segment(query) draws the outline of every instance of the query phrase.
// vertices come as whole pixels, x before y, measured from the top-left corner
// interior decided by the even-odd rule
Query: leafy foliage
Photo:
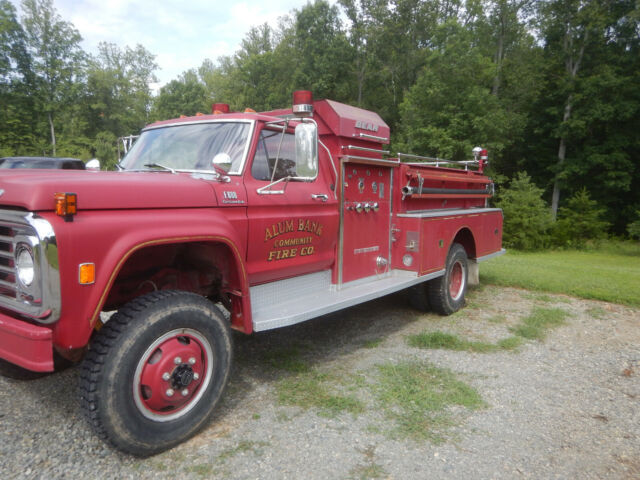
[[[575,247],[583,247],[588,240],[598,240],[606,237],[606,231],[609,224],[602,219],[605,211],[603,208],[599,208],[597,202],[591,199],[587,190],[583,188],[570,198],[566,207],[561,207],[559,211],[559,220],[553,225],[552,234],[554,243],[562,246]]]
[[[502,208],[504,216],[504,224],[503,229],[504,235],[503,242],[505,246],[523,250],[536,250],[548,246],[550,240],[549,231],[552,223],[550,211],[542,198],[543,190],[537,187],[525,172],[521,172],[513,179],[508,187],[500,192],[496,203],[498,207]]]
[[[640,239],[640,210],[635,212],[637,213],[636,214],[637,220],[636,220],[628,225],[628,232],[631,237],[636,239]]]
[[[530,173],[529,186],[543,186],[539,196],[550,201],[560,220],[553,233],[564,246],[579,233],[564,234],[577,223],[564,219],[575,195],[586,188],[601,218],[606,216],[611,234],[636,235],[637,227],[628,224],[640,208],[640,88],[640,14],[633,0],[434,0],[429,2],[413,0],[313,0],[281,18],[277,26],[259,25],[249,28],[236,53],[216,59],[206,59],[151,94],[157,68],[154,55],[139,44],[133,47],[102,43],[93,57],[82,50],[78,30],[55,11],[53,0],[22,0],[20,19],[10,0],[0,0],[0,155],[72,155],[84,158],[98,157],[106,165],[115,165],[117,137],[134,134],[150,121],[210,111],[212,102],[230,103],[231,109],[265,111],[288,106],[294,89],[312,89],[316,98],[329,98],[378,112],[391,127],[393,150],[465,160],[476,145],[489,148],[492,172],[522,186],[521,171]],[[516,221],[506,212],[506,244],[530,249],[548,244],[548,222],[541,199],[515,211]],[[536,233],[532,239],[516,231],[521,225]]]

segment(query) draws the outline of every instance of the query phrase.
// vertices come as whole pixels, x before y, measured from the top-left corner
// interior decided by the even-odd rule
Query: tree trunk
[[[363,61],[363,65],[358,65],[358,79],[357,77],[358,84],[357,105],[362,108],[362,101],[364,84],[365,78],[366,62]]]
[[[581,46],[576,59],[571,53],[573,46],[573,39],[570,35],[569,31],[565,32],[565,36],[563,42],[563,47],[564,51],[567,55],[565,62],[566,71],[571,81],[572,89],[579,70],[589,36],[589,31],[586,29]],[[562,134],[560,140],[558,154],[557,171],[552,196],[552,203],[551,208],[553,221],[556,221],[560,194],[560,188],[558,176],[561,173],[560,168],[564,162],[566,155],[566,135]],[[573,93],[570,93],[565,104],[562,126],[571,118],[572,101]]]
[[[492,95],[497,96],[499,91],[501,80],[503,56],[504,56],[504,40],[505,32],[504,19],[501,14],[501,23],[496,55],[496,72],[493,80]]]
[[[48,114],[48,119],[50,126],[51,139],[52,149],[52,154],[55,158],[56,154],[56,142],[55,131],[51,113]]]
[[[560,195],[560,186],[558,178],[558,174],[556,174],[553,188],[551,209],[553,221],[556,221]],[[557,164],[558,168],[561,167],[565,160],[566,154],[566,139],[564,133],[561,137],[558,152],[558,160]],[[572,101],[572,95],[569,96],[565,105],[563,120],[563,124],[569,120],[571,115]]]

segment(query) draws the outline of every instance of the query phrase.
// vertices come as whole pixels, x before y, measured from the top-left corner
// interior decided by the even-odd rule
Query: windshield
[[[213,160],[218,154],[228,155],[231,161],[231,166],[227,173],[236,174],[241,172],[248,145],[251,123],[235,122],[224,122],[204,123],[170,126],[144,131],[121,162],[122,167],[127,170],[136,170],[152,168],[148,165],[158,165],[178,170],[214,170]]]

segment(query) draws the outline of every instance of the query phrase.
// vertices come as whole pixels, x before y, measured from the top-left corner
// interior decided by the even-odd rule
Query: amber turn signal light
[[[73,193],[55,193],[54,197],[55,199],[55,208],[56,214],[60,216],[67,217],[77,214],[77,194]]]
[[[83,285],[89,285],[95,283],[95,263],[84,263],[79,265],[79,283]]]

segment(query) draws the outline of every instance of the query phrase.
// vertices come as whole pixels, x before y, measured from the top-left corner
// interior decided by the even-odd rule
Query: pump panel
[[[391,167],[353,163],[344,163],[342,167],[343,188],[342,205],[343,212],[342,251],[342,283],[348,282],[377,275],[381,276],[389,273],[391,264],[390,251]]]

